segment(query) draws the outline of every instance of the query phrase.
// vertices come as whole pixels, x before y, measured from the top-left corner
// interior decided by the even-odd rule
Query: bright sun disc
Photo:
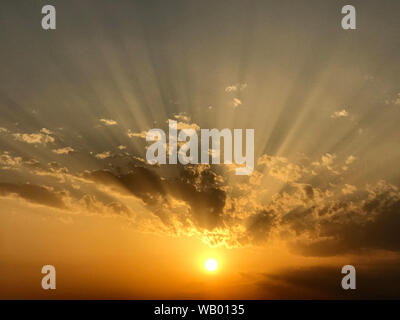
[[[211,272],[216,270],[218,267],[218,262],[214,259],[209,259],[205,262],[205,266],[206,270]]]

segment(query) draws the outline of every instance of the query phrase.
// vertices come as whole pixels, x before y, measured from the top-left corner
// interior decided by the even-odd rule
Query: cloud
[[[400,93],[398,93],[395,101],[394,102],[395,105],[400,105]]]
[[[0,161],[1,169],[13,169],[21,167],[23,162],[22,157],[14,157],[9,154],[10,153],[6,151],[1,154],[0,155]]]
[[[104,124],[104,125],[109,126],[113,126],[118,124],[115,120],[109,119],[105,119],[103,118],[98,120]]]
[[[225,88],[225,92],[233,92],[237,90],[237,87],[233,85],[232,86],[228,86]]]
[[[200,131],[200,126],[194,123],[188,123],[180,121],[178,121],[177,124],[177,129],[179,130],[188,129],[192,129],[196,131]]]
[[[274,273],[266,273],[250,277],[246,274],[247,278],[256,278],[254,284],[256,288],[255,292],[256,298],[261,299],[373,299],[390,298],[397,299],[400,293],[400,289],[394,284],[400,282],[400,259],[380,260],[370,263],[356,262],[354,258],[349,260],[356,268],[356,272],[357,278],[356,282],[357,290],[346,290],[342,289],[341,284],[342,277],[341,270],[343,264],[337,263],[337,266],[329,265],[306,266],[297,268],[286,268]]]
[[[248,241],[254,244],[260,244],[265,243],[265,239],[269,237],[269,233],[271,232],[278,222],[277,219],[277,215],[272,211],[262,210],[250,216],[246,221],[246,228],[248,236]]]
[[[44,166],[41,165],[39,161],[33,158],[22,157],[20,156],[16,156],[5,150],[0,156],[0,169],[5,170],[18,170],[23,171],[23,169],[27,169],[31,174],[42,174],[45,170]],[[51,162],[47,165],[51,166]]]
[[[176,119],[169,119],[164,123],[168,124],[170,120],[171,121],[177,121],[177,129],[179,130],[188,129],[192,129],[196,131],[200,131],[200,126],[195,123],[192,123],[190,117],[184,114],[185,113],[180,113],[173,116]],[[132,138],[134,137],[144,139],[146,139],[147,133],[149,131],[133,132],[129,129],[127,133],[128,137]],[[168,130],[168,127],[164,129]]]
[[[295,181],[301,178],[305,170],[300,165],[296,164],[290,163],[287,158],[281,157],[273,157],[265,155],[258,159],[258,165],[266,165],[267,168],[269,168],[269,175],[283,181]]]
[[[87,212],[96,213],[104,215],[112,215],[125,216],[130,217],[132,214],[129,208],[122,203],[118,201],[114,201],[109,203],[105,203],[101,201],[94,195],[85,194],[79,201],[79,206],[85,208]]]
[[[62,199],[62,195],[42,186],[26,184],[0,183],[0,196],[16,195],[28,201],[33,203],[62,209],[66,207]]]
[[[351,155],[346,159],[345,163],[348,165],[352,163],[356,160],[356,157],[352,155]]]
[[[137,132],[138,133],[133,132],[129,129],[127,134],[129,138],[136,137],[143,138],[141,139],[146,139],[147,131]]]
[[[236,98],[233,99],[233,104],[234,108],[238,107],[238,106],[242,105],[242,101],[240,99]]]
[[[348,117],[349,115],[349,113],[344,109],[343,109],[339,111],[335,111],[331,116],[331,118],[341,118]]]
[[[333,162],[336,157],[335,155],[328,153],[324,154],[321,158],[322,165],[323,165],[327,167],[331,166]]]
[[[365,190],[359,191],[350,201],[344,201],[322,197],[318,202],[314,201],[308,204],[305,203],[297,207],[297,211],[302,214],[302,220],[309,219],[308,226],[301,229],[294,221],[286,220],[284,227],[297,233],[291,244],[294,251],[306,255],[333,255],[365,249],[383,249],[396,251],[400,250],[400,236],[396,230],[400,223],[400,194],[397,187],[382,181],[373,186],[369,185]],[[351,195],[356,191],[352,189]]]
[[[335,174],[338,174],[338,168],[335,164],[336,154],[326,153],[325,154],[321,156],[321,160],[319,161],[315,161],[311,164],[316,167],[320,167],[328,169],[330,171]],[[343,171],[349,169],[345,166],[342,166]],[[355,160],[351,158],[351,155],[347,160],[350,158],[350,163]]]
[[[111,155],[112,154],[108,151],[104,151],[106,152],[99,153],[94,156],[98,159],[105,159],[110,157]]]
[[[31,144],[42,144],[53,143],[56,139],[50,135],[53,133],[49,130],[44,128],[42,129],[41,129],[39,133],[15,133],[11,135],[17,140]]]
[[[109,170],[88,171],[81,176],[86,180],[94,182],[97,187],[108,188],[109,192],[141,199],[149,211],[159,218],[164,226],[164,230],[173,234],[197,234],[202,237],[203,241],[213,246],[223,245],[232,246],[262,245],[275,240],[284,241],[293,252],[308,256],[326,256],[376,249],[400,251],[400,239],[395,227],[400,224],[400,192],[396,187],[383,181],[376,184],[362,187],[342,182],[340,173],[331,172],[339,166],[350,158],[348,157],[340,161],[334,154],[323,154],[317,167],[311,162],[293,163],[287,158],[264,155],[259,159],[257,168],[250,177],[240,177],[248,182],[228,182],[216,173],[213,165],[179,166],[178,175],[163,175],[167,166],[156,169],[139,161],[125,173]],[[282,185],[274,194],[265,187],[265,182],[271,182],[270,177],[274,177]]]
[[[47,134],[45,135],[50,135],[54,133],[48,129],[44,128],[43,128],[39,131],[42,133]]]
[[[63,147],[65,148],[53,149],[52,152],[53,152],[60,155],[69,154],[75,151],[72,147]]]
[[[224,238],[208,239],[208,243],[220,242],[231,246],[258,245],[276,240],[285,242],[293,252],[308,256],[326,256],[356,252],[360,250],[382,249],[400,252],[400,238],[394,227],[400,225],[400,193],[397,187],[384,181],[366,186],[357,186],[346,183],[336,166],[341,166],[339,159],[334,154],[324,154],[315,168],[315,162],[302,160],[301,163],[292,163],[287,158],[264,155],[258,159],[258,166],[254,172],[257,178],[248,177],[248,183],[230,184],[226,191],[226,204],[222,218],[226,227],[229,231]],[[282,182],[276,192],[267,189],[266,183],[271,186],[271,176]],[[264,166],[269,170],[263,170]]]
[[[344,188],[342,188],[343,195],[344,194],[346,195],[354,193],[357,189],[355,186],[347,184],[346,183]]]
[[[200,126],[195,123],[192,122],[190,117],[182,113],[179,114],[175,115],[174,114],[174,118],[179,121],[177,121],[177,129],[179,130],[188,129],[192,129],[196,131],[200,131]],[[170,120],[174,121],[172,120],[174,119],[169,119],[165,122],[168,124]]]
[[[227,86],[225,89],[225,92],[229,92],[227,93],[243,90],[247,87],[247,84],[245,83],[241,84]]]
[[[226,196],[224,190],[219,186],[220,181],[217,175],[211,171],[209,167],[195,167],[187,166],[181,167],[179,177],[175,178],[171,178],[161,177],[151,170],[144,167],[137,166],[128,173],[119,175],[105,170],[84,173],[84,178],[109,187],[122,194],[127,195],[131,194],[141,199],[153,213],[159,217],[167,227],[171,227],[170,232],[177,232],[176,225],[180,225],[180,232],[191,230],[193,225],[200,230],[204,228],[210,230],[220,225]],[[179,204],[184,210],[177,213],[174,207]]]
[[[174,115],[174,118],[177,120],[185,122],[190,122],[190,117],[187,115],[183,113],[179,113],[179,114]]]
[[[55,178],[73,190],[75,202],[80,202],[78,195],[84,193],[102,210],[95,211],[102,213],[118,211],[125,212],[134,212],[127,203],[124,210],[117,204],[107,207],[111,203],[127,197],[139,202],[155,220],[150,224],[137,224],[142,229],[158,227],[160,231],[172,234],[198,235],[205,242],[213,246],[224,245],[230,247],[261,245],[277,240],[285,242],[293,252],[307,256],[326,256],[378,249],[400,251],[400,239],[396,228],[400,223],[400,193],[397,187],[384,181],[367,185],[349,183],[345,178],[351,171],[340,171],[344,164],[352,164],[356,157],[352,155],[344,157],[329,153],[321,154],[316,161],[306,158],[295,161],[285,157],[266,155],[259,157],[254,171],[250,176],[237,177],[230,171],[229,166],[203,165],[177,165],[173,170],[168,165],[157,167],[150,166],[141,159],[121,153],[114,157],[109,150],[94,156],[99,159],[109,158],[109,170],[89,170],[77,172],[57,163],[41,165],[38,161],[4,152],[0,155],[0,168],[28,170],[30,175],[45,178]],[[23,195],[20,191],[14,187],[14,194]],[[47,192],[55,193],[46,187],[41,187]],[[100,192],[105,199],[97,199]],[[82,203],[85,212],[89,209]]]

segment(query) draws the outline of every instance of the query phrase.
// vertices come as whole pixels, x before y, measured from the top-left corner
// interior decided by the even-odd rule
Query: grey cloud
[[[377,299],[388,298],[397,299],[400,293],[400,290],[396,284],[400,281],[400,260],[380,261],[370,265],[361,262],[353,261],[348,262],[356,267],[356,290],[343,290],[341,286],[341,280],[344,275],[341,272],[342,265],[332,266],[316,266],[297,268],[287,268],[275,273],[267,273],[260,275],[258,279],[255,283],[257,290],[257,298],[276,299]],[[383,273],[386,277],[381,277]]]
[[[85,178],[116,189],[116,190],[125,194],[131,194],[143,200],[149,208],[167,224],[169,223],[169,218],[164,211],[162,207],[169,206],[169,195],[178,200],[183,201],[190,206],[190,218],[192,223],[200,228],[211,229],[221,224],[222,220],[222,212],[225,204],[226,194],[218,185],[217,175],[209,169],[199,170],[189,167],[182,167],[178,177],[163,177],[155,173],[154,171],[144,167],[136,166],[127,173],[119,174],[104,170],[89,172],[84,174]]]
[[[108,202],[110,203],[105,203],[99,200],[93,195],[85,194],[79,201],[80,204],[90,212],[94,212],[102,214],[112,214],[128,216],[128,218],[132,214],[128,207],[122,203],[118,201]]]
[[[256,244],[265,241],[265,239],[268,239],[270,231],[276,226],[277,220],[277,216],[275,212],[271,211],[262,210],[251,216],[246,220],[247,240],[251,242]]]
[[[58,208],[66,208],[65,203],[60,195],[52,191],[41,186],[26,184],[0,183],[0,196],[6,196],[14,194],[30,202],[42,205]]]
[[[400,236],[398,232],[400,225],[400,193],[395,186],[381,182],[370,188],[366,192],[357,195],[347,201],[327,201],[322,205],[308,208],[300,207],[293,213],[286,215],[283,222],[293,230],[299,233],[314,232],[315,238],[306,240],[295,240],[291,245],[296,251],[306,255],[332,255],[356,251],[362,249],[384,249],[396,251],[400,251]]]

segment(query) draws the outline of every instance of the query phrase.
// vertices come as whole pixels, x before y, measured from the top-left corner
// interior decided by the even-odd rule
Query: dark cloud
[[[226,193],[220,187],[216,173],[214,172],[208,167],[200,169],[188,166],[190,167],[182,167],[179,178],[171,179],[167,179],[166,182],[168,189],[173,196],[184,201],[190,205],[192,212],[192,216],[195,220],[197,226],[204,228],[211,229],[221,224],[223,210],[225,205]]]
[[[108,203],[105,203],[97,199],[95,196],[86,194],[79,200],[80,204],[90,212],[94,212],[108,214],[113,214],[120,215],[131,216],[131,212],[129,208],[122,203],[117,201],[112,202]]]
[[[375,249],[400,251],[400,193],[397,187],[384,181],[362,187],[358,185],[352,193],[342,194],[343,184],[339,182],[341,174],[333,174],[332,178],[320,183],[308,165],[294,166],[286,158],[262,157],[268,164],[268,173],[256,170],[254,176],[242,178],[228,176],[214,166],[203,165],[169,166],[150,167],[140,158],[122,157],[110,165],[110,169],[86,171],[82,173],[72,173],[66,168],[54,162],[42,165],[37,161],[24,162],[21,157],[14,157],[5,152],[1,159],[7,166],[30,168],[31,172],[47,179],[55,179],[69,191],[72,202],[91,212],[122,214],[132,218],[130,206],[119,201],[117,194],[138,197],[154,215],[159,218],[167,230],[175,234],[196,232],[203,235],[204,242],[214,245],[226,244],[230,246],[263,245],[274,239],[286,242],[294,253],[309,256],[329,256]],[[35,185],[2,183],[0,191],[2,195],[15,194],[32,202],[55,207],[65,207],[62,195],[39,185],[48,183],[43,180]],[[260,182],[273,178],[282,182],[276,192],[267,194],[268,188]],[[336,173],[342,165],[325,160]],[[283,179],[294,169],[302,174],[295,174],[296,179]],[[67,188],[68,181],[73,181],[74,188]],[[288,169],[279,171],[283,162]],[[87,186],[84,181],[96,182]]]
[[[264,205],[260,199],[261,189],[253,190],[250,182],[244,183],[244,189],[227,188],[223,180],[211,166],[178,166],[178,170],[173,172],[145,167],[137,164],[124,173],[120,170],[101,170],[84,173],[85,178],[107,186],[127,195],[133,195],[143,200],[149,209],[162,220],[166,226],[177,228],[172,221],[177,220],[183,225],[196,227],[198,231],[211,230],[218,227],[226,231],[230,239],[222,238],[218,233],[211,235],[210,243],[216,244],[220,241],[226,241],[233,245],[261,245],[268,242],[271,237],[277,236],[282,240],[286,241],[294,252],[307,256],[328,256],[371,249],[400,250],[400,237],[397,231],[400,226],[400,193],[396,187],[383,181],[343,196],[340,185],[336,188],[338,196],[333,196],[334,187],[318,188],[309,183],[289,182]],[[190,208],[188,214],[171,206],[171,199],[182,201]],[[234,230],[239,224],[243,227],[240,232]],[[227,199],[231,205],[227,207]]]
[[[342,265],[334,266],[318,266],[299,268],[289,268],[282,270],[275,274],[270,273],[261,275],[259,279],[255,282],[257,289],[257,298],[288,299],[381,299],[398,299],[400,292],[400,288],[396,285],[400,280],[400,260],[393,261],[384,261],[380,264],[367,265],[354,263],[356,270],[356,290],[344,290],[341,286],[341,280],[345,275],[341,273]]]
[[[143,200],[149,208],[167,224],[169,224],[169,218],[166,214],[163,208],[169,205],[169,196],[185,202],[190,208],[190,218],[192,223],[200,228],[212,229],[221,224],[222,214],[225,204],[226,194],[219,185],[218,179],[216,174],[208,168],[204,168],[200,170],[189,166],[183,167],[182,166],[178,177],[163,177],[155,173],[154,171],[144,167],[136,166],[126,174],[119,174],[104,170],[89,172],[84,174],[85,178],[102,184],[126,194],[131,194]]]
[[[400,251],[400,235],[398,231],[400,227],[400,194],[396,187],[380,182],[376,187],[370,188],[363,198],[359,199],[351,199],[348,201],[339,201],[320,208],[313,207],[296,214],[288,214],[284,220],[290,227],[298,233],[313,232],[318,228],[318,237],[309,242],[297,241],[293,244],[295,251],[307,255],[318,255],[322,256],[340,254],[365,249],[384,249],[396,251]]]
[[[30,202],[42,205],[58,208],[64,208],[66,207],[60,194],[54,192],[50,190],[40,186],[28,184],[0,183],[0,196],[6,196],[14,194]]]
[[[247,220],[247,227],[248,240],[252,243],[260,243],[264,241],[268,237],[271,230],[276,224],[276,213],[272,211],[267,211],[263,210],[251,216]]]

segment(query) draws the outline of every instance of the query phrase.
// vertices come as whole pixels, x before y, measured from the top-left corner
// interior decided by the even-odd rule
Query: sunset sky
[[[319,1],[309,0],[211,1],[205,0],[133,1],[51,1],[57,12],[57,30],[41,29],[41,8],[50,1],[4,1],[0,6],[0,298],[69,299],[225,299],[400,298],[400,249],[400,36],[400,1]],[[178,128],[255,129],[255,168],[251,176],[235,176],[235,165],[149,165],[146,161],[146,132],[153,128],[167,129],[169,119],[178,121]],[[357,269],[357,291],[341,289],[341,266],[351,264]],[[341,8],[350,2],[357,9],[357,30],[341,29]],[[57,274],[57,290],[44,291],[41,286],[41,267],[54,264]],[[218,261],[218,269],[211,273],[203,267],[209,257]]]

